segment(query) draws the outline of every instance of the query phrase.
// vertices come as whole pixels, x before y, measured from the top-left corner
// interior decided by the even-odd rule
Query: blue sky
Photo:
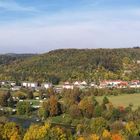
[[[46,52],[50,50],[62,48],[112,48],[131,47],[135,46],[140,45],[140,38],[139,40],[140,32],[140,0],[0,0],[0,53],[7,53],[11,52],[24,53],[39,53]]]

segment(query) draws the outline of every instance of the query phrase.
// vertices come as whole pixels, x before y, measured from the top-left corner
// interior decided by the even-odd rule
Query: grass
[[[107,96],[110,101],[115,106],[122,106],[126,107],[130,104],[134,105],[133,106],[133,109],[137,109],[140,105],[140,94],[122,94],[124,95],[112,96]],[[99,101],[99,103],[102,103],[103,97],[104,96],[100,97],[96,97],[97,101]]]
[[[33,100],[23,100],[27,102],[32,102],[32,105],[37,105],[37,107],[40,103],[40,100],[36,100],[32,99]]]
[[[51,118],[52,123],[63,124],[69,125],[71,122],[72,121],[70,116],[66,114],[62,114],[62,115],[54,117]]]

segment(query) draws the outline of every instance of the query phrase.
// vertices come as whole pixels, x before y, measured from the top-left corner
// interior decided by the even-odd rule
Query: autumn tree
[[[85,117],[90,118],[93,116],[94,106],[92,103],[92,101],[87,98],[85,98],[81,100],[79,104],[80,105],[78,105],[82,112]]]
[[[102,133],[106,128],[107,130],[108,124],[107,122],[104,118],[100,117],[98,118],[92,119],[90,123],[90,127],[92,131],[96,134],[102,134]]]
[[[46,136],[46,134],[47,136],[50,130],[50,125],[47,123],[43,124],[45,125],[39,125],[35,124],[30,126],[28,130],[26,132],[24,136],[23,140],[44,140]]]
[[[50,139],[55,140],[67,140],[68,139],[64,131],[59,127],[53,127],[50,131],[49,135],[46,136],[46,139],[49,139],[52,140]]]
[[[50,116],[55,116],[61,113],[61,111],[60,104],[58,102],[56,97],[55,96],[51,96],[49,100],[49,104],[50,106],[49,110],[50,112]]]
[[[81,113],[80,108],[79,110],[78,105],[74,104],[69,108],[69,114],[70,114],[72,118],[77,118],[81,117],[82,114]]]
[[[4,140],[21,140],[21,132],[20,127],[15,124],[16,123],[10,122],[8,124],[7,122],[4,126],[3,131],[3,135],[2,136]],[[15,138],[17,139],[14,139]]]

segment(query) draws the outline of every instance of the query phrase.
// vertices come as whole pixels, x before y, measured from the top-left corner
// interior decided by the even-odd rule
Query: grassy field
[[[124,95],[112,96],[107,96],[111,102],[112,102],[114,106],[125,106],[125,107],[129,105],[129,104],[133,104],[133,109],[135,109],[140,106],[140,94],[122,94]],[[99,103],[101,103],[103,98],[103,96],[101,97],[96,97],[97,101],[99,101]]]

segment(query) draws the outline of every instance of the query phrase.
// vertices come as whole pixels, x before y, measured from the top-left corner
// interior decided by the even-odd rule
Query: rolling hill
[[[0,65],[10,64],[11,63],[16,60],[22,60],[26,58],[28,58],[36,55],[34,54],[17,54],[13,53],[10,53],[6,54],[0,54]]]
[[[8,80],[25,81],[25,80],[42,82],[45,81],[49,81],[54,83],[58,83],[60,81],[64,81],[68,80],[72,81],[77,80],[86,80],[90,81],[104,79],[132,79],[136,78],[139,79],[140,77],[139,66],[136,62],[140,59],[140,49],[138,48],[126,48],[124,49],[63,49],[51,51],[47,53],[35,56],[30,57],[25,59],[15,59],[15,57],[14,56],[14,62],[10,57],[12,56],[8,56],[10,60],[10,64],[8,60],[8,63],[4,62],[5,65],[0,66],[0,80]],[[124,70],[126,70],[132,71],[129,75],[128,73],[124,74]]]

